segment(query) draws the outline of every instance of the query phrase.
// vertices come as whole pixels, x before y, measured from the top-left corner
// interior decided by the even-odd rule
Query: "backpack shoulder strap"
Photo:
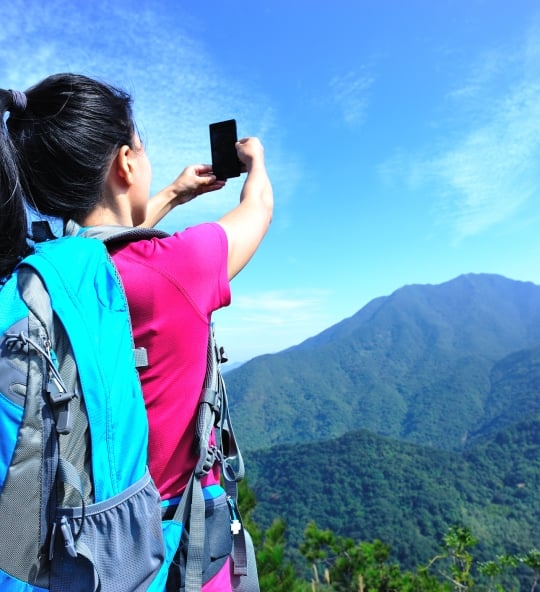
[[[95,238],[100,240],[108,245],[113,244],[118,244],[154,238],[165,238],[170,235],[163,231],[153,228],[134,227],[113,225],[104,225],[82,228],[73,221],[69,221],[66,226],[65,231],[65,236],[79,236],[89,238]]]
[[[232,562],[234,576],[247,576],[247,561],[246,536],[237,502],[238,493],[237,483],[244,478],[244,462],[236,441],[229,413],[227,394],[220,367],[222,362],[226,360],[223,350],[216,345],[213,325],[210,326],[207,356],[207,368],[200,399],[196,425],[195,445],[199,460],[176,510],[173,520],[189,524],[189,535],[186,568],[186,592],[200,590],[202,585],[202,567],[205,533],[205,505],[201,479],[208,474],[215,462],[220,462],[231,520],[231,531],[233,538]],[[216,427],[216,446],[209,446],[212,427]]]
[[[209,331],[207,354],[207,366],[199,403],[199,408],[196,429],[195,444],[199,459],[195,469],[196,477],[201,478],[208,474],[216,460],[220,461],[225,479],[229,482],[238,482],[244,478],[244,465],[242,456],[237,445],[235,436],[230,417],[226,387],[221,371],[221,363],[227,360],[223,348],[218,347],[215,337],[213,324]],[[217,448],[209,446],[211,431],[214,426],[218,429],[217,440]]]
[[[118,245],[141,240],[147,240],[153,238],[165,238],[170,235],[166,232],[150,228],[132,227],[111,225],[107,225],[84,228],[81,227],[73,221],[69,221],[66,226],[65,231],[65,236],[74,236],[86,238],[94,238],[103,242],[108,248],[113,245]],[[148,358],[146,348],[134,348],[135,363],[137,368],[142,368],[148,366]]]

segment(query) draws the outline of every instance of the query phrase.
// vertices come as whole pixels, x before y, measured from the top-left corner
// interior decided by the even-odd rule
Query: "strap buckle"
[[[64,435],[70,433],[73,423],[70,403],[76,395],[74,393],[70,392],[56,379],[54,375],[51,375],[48,382],[47,391],[51,402],[57,410],[56,429],[58,433]]]

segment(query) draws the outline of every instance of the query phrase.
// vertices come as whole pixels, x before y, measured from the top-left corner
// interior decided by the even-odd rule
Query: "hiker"
[[[59,218],[65,226],[73,222],[83,231],[89,227],[112,226],[124,227],[155,226],[170,210],[204,193],[221,189],[225,183],[216,179],[209,164],[187,166],[177,179],[149,200],[151,167],[133,120],[129,95],[100,81],[76,74],[59,74],[48,77],[26,91],[0,90],[0,113],[10,112],[6,120],[8,136],[0,141],[0,276],[6,276],[28,251],[26,204],[42,215]],[[230,304],[230,280],[240,272],[255,252],[269,227],[273,206],[272,189],[265,169],[263,147],[257,137],[239,140],[236,151],[246,173],[239,204],[216,222],[200,224],[163,238],[156,237],[112,246],[111,254],[120,275],[128,300],[136,346],[147,349],[148,366],[139,370],[149,422],[149,469],[163,500],[174,500],[183,493],[197,460],[192,449],[197,407],[206,368],[208,335],[213,311]],[[204,587],[205,592],[231,590],[227,558],[222,569]],[[205,485],[219,484],[219,468],[216,464],[205,479]],[[171,574],[171,590],[177,584],[179,575]]]

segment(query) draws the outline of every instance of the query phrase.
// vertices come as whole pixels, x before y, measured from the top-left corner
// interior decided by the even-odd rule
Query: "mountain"
[[[392,546],[394,558],[410,569],[426,563],[440,551],[441,539],[451,525],[466,524],[481,543],[474,553],[477,558],[485,561],[505,553],[525,553],[540,545],[540,414],[507,427],[464,452],[437,450],[385,438],[363,430],[351,432],[337,439],[292,445],[286,444],[247,453],[246,460],[249,470],[249,485],[256,492],[257,502],[253,519],[266,528],[276,516],[285,519],[288,527],[290,549],[297,548],[307,523],[314,520],[318,527],[361,541],[371,541],[377,538]]]
[[[228,362],[226,364],[221,367],[221,370],[224,375],[231,371],[232,371],[240,367],[244,362],[236,362],[232,363]]]
[[[482,435],[495,433],[510,423],[515,422],[524,417],[531,417],[540,410],[540,347],[518,351],[511,354],[494,364],[490,374],[490,391],[485,403],[485,409],[483,418],[472,437],[476,438]]]
[[[240,443],[245,450],[264,449],[279,443],[296,443],[335,438],[354,430],[365,429],[379,435],[439,449],[458,450],[479,438],[540,410],[540,286],[487,274],[468,274],[439,285],[407,285],[388,296],[375,299],[354,315],[298,345],[276,354],[257,357],[226,375],[234,422]]]

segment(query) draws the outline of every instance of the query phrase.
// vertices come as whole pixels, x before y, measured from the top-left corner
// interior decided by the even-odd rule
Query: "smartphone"
[[[237,141],[237,131],[235,119],[209,124],[212,165],[213,172],[217,179],[222,180],[240,176],[242,164],[238,157],[235,145]]]

